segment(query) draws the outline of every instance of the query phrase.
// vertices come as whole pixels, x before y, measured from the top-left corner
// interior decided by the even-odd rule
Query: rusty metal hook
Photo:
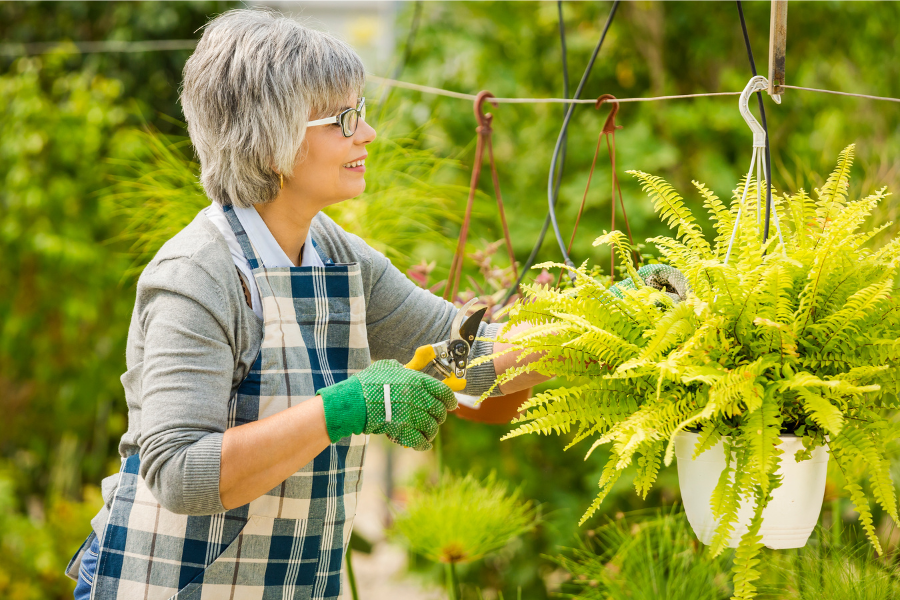
[[[483,103],[487,100],[497,108],[499,107],[499,103],[494,100],[489,100],[496,97],[491,92],[484,90],[477,94],[474,104],[474,110],[476,118],[479,124],[479,133],[483,127],[485,131],[490,131],[491,127],[491,123],[493,116],[491,113],[483,113]]]
[[[623,127],[615,124],[615,118],[619,108],[619,102],[611,102],[611,112],[607,118],[603,128],[601,134],[613,134],[615,129],[620,129]],[[595,105],[595,109],[600,109],[601,105],[606,102],[612,100],[617,100],[612,94],[604,94],[599,97]]]

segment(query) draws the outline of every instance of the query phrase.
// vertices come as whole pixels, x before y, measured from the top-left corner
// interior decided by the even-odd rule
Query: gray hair
[[[280,188],[279,173],[291,174],[301,149],[308,120],[336,114],[351,92],[362,93],[365,83],[365,70],[361,59],[350,46],[329,34],[311,29],[274,11],[239,9],[226,12],[209,22],[194,52],[185,65],[180,99],[191,139],[201,164],[201,182],[208,196],[219,204],[246,207],[275,200]]]

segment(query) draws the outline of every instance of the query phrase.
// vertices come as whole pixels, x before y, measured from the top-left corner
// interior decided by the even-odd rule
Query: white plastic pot
[[[802,439],[792,435],[780,436],[781,462],[778,472],[783,476],[782,485],[772,492],[772,498],[763,512],[763,521],[761,526],[762,544],[773,549],[803,548],[817,523],[823,501],[829,453],[826,446],[815,449],[810,460],[796,462],[795,453],[802,448]],[[709,545],[719,522],[713,518],[710,499],[721,473],[725,467],[725,455],[722,441],[692,460],[699,434],[681,431],[674,440],[681,494],[687,518],[699,540]],[[728,544],[732,548],[737,547],[741,537],[747,531],[756,503],[751,497],[741,501],[737,523]]]

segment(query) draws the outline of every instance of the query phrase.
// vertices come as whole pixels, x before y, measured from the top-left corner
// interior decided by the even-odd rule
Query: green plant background
[[[160,148],[180,153],[179,164],[191,157],[190,147],[170,148],[134,131],[146,126],[175,143],[184,133],[176,92],[188,50],[158,52],[0,57],[0,415],[0,597],[15,599],[66,598],[73,587],[60,571],[89,529],[88,520],[100,504],[98,482],[117,465],[116,442],[127,424],[119,377],[124,370],[124,343],[134,296],[134,209],[141,189],[133,184],[150,173],[134,161],[163,161]],[[444,461],[450,470],[486,477],[490,471],[542,505],[544,523],[511,548],[459,569],[465,590],[499,590],[507,597],[545,598],[567,571],[548,558],[587,534],[573,525],[593,495],[604,456],[562,452],[557,440],[535,437],[499,443],[509,427],[479,425],[451,418],[444,430]],[[466,92],[488,89],[497,96],[560,97],[563,86],[555,2],[425,2],[401,79]],[[742,89],[750,74],[734,3],[623,2],[582,96],[610,93],[622,97]],[[474,148],[475,126],[470,103],[395,89],[387,99],[377,85],[370,86],[373,122],[384,136],[371,150],[388,156],[391,142],[423,153],[414,192],[394,200],[405,212],[424,207],[432,220],[393,255],[402,266],[434,259],[436,280],[445,275],[464,202]],[[870,190],[878,183],[900,193],[900,113],[894,104],[789,90],[782,105],[766,104],[772,142],[773,180],[779,189],[813,188],[841,148],[856,142],[855,189]],[[722,195],[749,166],[750,136],[731,97],[696,100],[624,105],[619,113],[618,163],[621,170],[637,168],[663,176],[681,190],[698,178]],[[790,5],[787,74],[791,84],[899,97],[900,80],[897,27],[900,5],[886,2],[803,2]],[[208,18],[232,4],[216,2],[0,2],[0,41],[9,42],[175,39],[193,38]],[[543,222],[547,169],[562,117],[560,104],[493,107],[495,155],[518,261],[525,260]],[[605,112],[580,106],[572,123],[559,214],[565,236],[570,235]],[[564,3],[571,91],[575,89],[610,6],[609,1]],[[609,223],[610,172],[602,152],[572,258],[606,264],[606,256],[590,243]],[[627,483],[604,504],[605,516],[677,502],[675,469],[666,469],[649,499],[637,502]],[[486,172],[477,201],[471,248],[502,237]],[[639,240],[663,232],[636,185],[625,178],[622,187],[633,231]],[[757,65],[765,73],[769,4],[757,2],[744,5]],[[345,218],[362,235],[387,243],[377,229],[380,212],[349,204]],[[400,4],[395,66],[400,63],[416,4]],[[538,260],[557,259],[556,243],[549,235]],[[826,524],[850,508],[839,501],[823,513]],[[372,199],[390,206],[390,179],[382,178],[381,196]],[[895,219],[896,203],[888,201],[876,220]],[[441,573],[418,559],[422,571]],[[819,598],[839,597],[823,587]]]

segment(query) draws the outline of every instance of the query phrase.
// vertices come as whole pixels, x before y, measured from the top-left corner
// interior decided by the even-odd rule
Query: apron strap
[[[316,240],[312,239],[313,248],[317,253],[326,267],[335,265],[334,261],[329,257],[324,252],[315,241]]]
[[[259,268],[262,264],[255,251],[244,228],[234,212],[231,205],[223,205],[222,208],[228,222],[236,236],[238,242],[252,270]]]
[[[262,262],[259,258],[247,234],[231,205],[223,205],[223,210],[227,220],[232,229],[243,252],[250,265],[252,271],[262,266]],[[313,239],[313,247],[326,267],[335,265],[334,261],[329,257],[325,253]]]

